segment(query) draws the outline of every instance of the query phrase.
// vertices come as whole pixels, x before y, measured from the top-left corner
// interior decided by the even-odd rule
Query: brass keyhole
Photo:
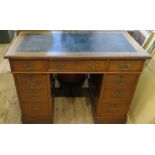
[[[56,66],[58,69],[62,68],[64,65],[64,63],[57,63]]]
[[[91,69],[95,69],[99,66],[96,64],[90,64],[89,67],[93,68]]]

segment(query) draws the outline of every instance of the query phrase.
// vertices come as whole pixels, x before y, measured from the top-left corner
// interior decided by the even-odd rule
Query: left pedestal
[[[18,95],[20,106],[22,114],[22,122],[27,124],[34,123],[40,124],[45,123],[45,124],[49,123],[53,123],[53,105],[51,96],[50,85],[50,79],[49,74],[37,73],[38,74],[28,73],[22,73],[18,74],[14,74],[15,84],[16,82],[16,87]]]

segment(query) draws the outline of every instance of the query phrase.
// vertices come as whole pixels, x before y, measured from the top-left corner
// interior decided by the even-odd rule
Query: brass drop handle
[[[91,69],[95,69],[99,66],[96,64],[90,64],[89,67],[93,68]]]
[[[110,110],[112,112],[116,112],[118,109],[115,107],[111,107]]]
[[[32,86],[36,85],[37,84],[37,80],[27,80],[27,83]]]
[[[33,63],[27,62],[28,63],[24,64],[24,66],[27,70],[31,70],[33,65],[31,64]]]
[[[125,83],[125,80],[121,79],[116,79],[114,82],[116,85],[121,86]]]
[[[128,70],[130,65],[129,64],[128,62],[124,62],[124,63],[120,65],[120,69],[123,71],[124,71]]]
[[[56,66],[58,69],[62,68],[64,65],[64,63],[57,63]]]
[[[116,92],[116,91],[112,93],[112,96],[115,97],[120,97],[121,96],[120,92]]]

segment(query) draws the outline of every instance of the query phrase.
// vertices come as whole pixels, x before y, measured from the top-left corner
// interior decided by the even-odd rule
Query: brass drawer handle
[[[112,96],[115,97],[120,97],[121,95],[121,93],[120,92],[116,92],[116,91],[112,93]]]
[[[96,64],[90,64],[89,67],[93,68],[91,69],[95,69],[99,66]]]
[[[111,107],[110,110],[111,112],[115,112],[119,110],[115,107]]]
[[[32,86],[36,85],[37,84],[37,80],[27,80],[27,83]]]
[[[130,65],[129,64],[128,62],[124,62],[124,63],[120,65],[120,69],[123,71],[124,71],[128,70]]]
[[[58,69],[62,68],[64,65],[64,63],[57,63],[56,66]]]
[[[28,62],[25,64],[24,63],[24,67],[28,70],[31,70],[33,66],[32,63]]]
[[[124,85],[125,81],[126,80],[121,79],[117,79],[113,82],[118,86],[120,86]]]

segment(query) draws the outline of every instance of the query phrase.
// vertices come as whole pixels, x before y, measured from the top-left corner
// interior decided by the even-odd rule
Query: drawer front
[[[126,103],[128,104],[132,96],[131,97],[132,93],[132,90],[127,90],[113,89],[106,89],[103,93],[103,98],[104,102],[111,103],[118,103],[116,102],[120,103],[124,102],[122,103]]]
[[[121,123],[125,124],[127,119],[127,117],[125,116],[115,116],[111,115],[113,116],[109,115],[104,115],[106,116],[101,116],[100,118],[100,116],[95,118],[95,123],[104,124],[123,124]]]
[[[112,115],[125,116],[128,112],[129,108],[129,104],[123,103],[125,104],[119,103],[102,103],[102,104],[99,110],[98,115],[99,116],[108,115]]]
[[[46,74],[17,74],[15,75],[16,79],[16,80],[20,89],[25,89],[26,87],[26,89],[41,88],[47,88],[47,81],[48,79]]]
[[[12,71],[15,72],[42,72],[46,70],[45,64],[46,64],[44,60],[13,60],[11,61]]]
[[[108,74],[110,75],[105,75],[104,80],[104,86],[107,90],[107,88],[110,89],[108,88],[113,89],[129,89],[134,87],[136,83],[138,76],[139,75],[135,75],[127,74],[129,75],[120,74],[114,75],[116,74]]]
[[[37,102],[39,103],[30,103],[32,104],[27,103],[23,103],[22,105],[22,109],[23,115],[46,115],[50,114],[50,108],[48,102],[43,103]]]
[[[48,124],[53,123],[53,117],[49,115],[50,116],[37,116],[39,117],[35,116],[23,116],[22,118],[22,122],[25,124]]]
[[[48,70],[52,72],[101,72],[106,71],[106,61],[104,60],[51,60],[50,62],[49,60],[48,66]]]
[[[109,64],[108,71],[113,72],[140,72],[142,69],[144,62],[145,61],[137,60],[110,60]]]
[[[22,101],[25,102],[30,102],[28,103],[37,102],[48,102],[49,101],[48,96],[48,94],[47,89],[33,89],[29,90],[25,89],[21,91],[20,92],[20,96]]]

